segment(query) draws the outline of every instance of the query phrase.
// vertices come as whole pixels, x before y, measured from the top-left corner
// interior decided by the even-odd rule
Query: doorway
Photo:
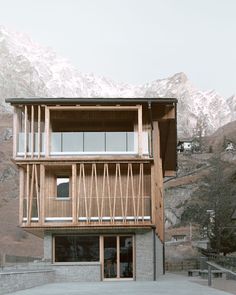
[[[134,275],[133,259],[134,253],[133,244],[134,246],[134,237],[131,235],[120,235],[118,236],[114,235],[112,236],[103,236],[103,276],[104,280],[113,279],[133,279]]]

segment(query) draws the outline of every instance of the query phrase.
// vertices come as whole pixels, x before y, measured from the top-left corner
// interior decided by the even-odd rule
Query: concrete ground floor
[[[81,294],[86,295],[101,294],[106,295],[110,294],[115,295],[125,294],[132,295],[169,295],[206,295],[220,295],[235,294],[233,293],[229,293],[199,284],[197,279],[179,275],[168,274],[160,277],[157,281],[148,282],[132,281],[97,282],[58,283],[48,284],[42,286],[20,291],[12,293],[9,293],[9,295],[77,295]]]
[[[154,228],[139,229],[131,229],[121,228],[115,229],[84,230],[82,229],[70,230],[61,230],[55,229],[44,231],[44,260],[51,264],[49,267],[55,271],[55,282],[80,282],[88,281],[95,282],[110,279],[129,279],[139,281],[155,281],[159,276],[163,274],[163,244],[157,236]]]

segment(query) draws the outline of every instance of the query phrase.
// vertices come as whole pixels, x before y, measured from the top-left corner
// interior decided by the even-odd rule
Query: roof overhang
[[[177,99],[175,98],[139,98],[141,97],[133,98],[120,98],[116,97],[108,98],[107,97],[91,98],[77,97],[73,98],[67,97],[69,98],[63,97],[53,97],[48,98],[42,97],[32,97],[28,98],[8,98],[4,101],[13,105],[26,104],[39,104],[54,105],[61,104],[65,105],[85,103],[88,104],[101,103],[142,103],[177,103]]]

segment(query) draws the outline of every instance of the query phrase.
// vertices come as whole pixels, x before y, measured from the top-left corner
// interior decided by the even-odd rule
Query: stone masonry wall
[[[4,272],[0,273],[0,295],[20,290],[22,290],[26,289],[45,284],[54,282],[54,271],[52,270],[33,270],[29,271],[25,270],[20,271],[12,271]]]

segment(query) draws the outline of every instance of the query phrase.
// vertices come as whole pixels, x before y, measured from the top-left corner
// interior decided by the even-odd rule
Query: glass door
[[[133,236],[104,236],[103,239],[103,275],[104,279],[122,279],[133,278]]]

